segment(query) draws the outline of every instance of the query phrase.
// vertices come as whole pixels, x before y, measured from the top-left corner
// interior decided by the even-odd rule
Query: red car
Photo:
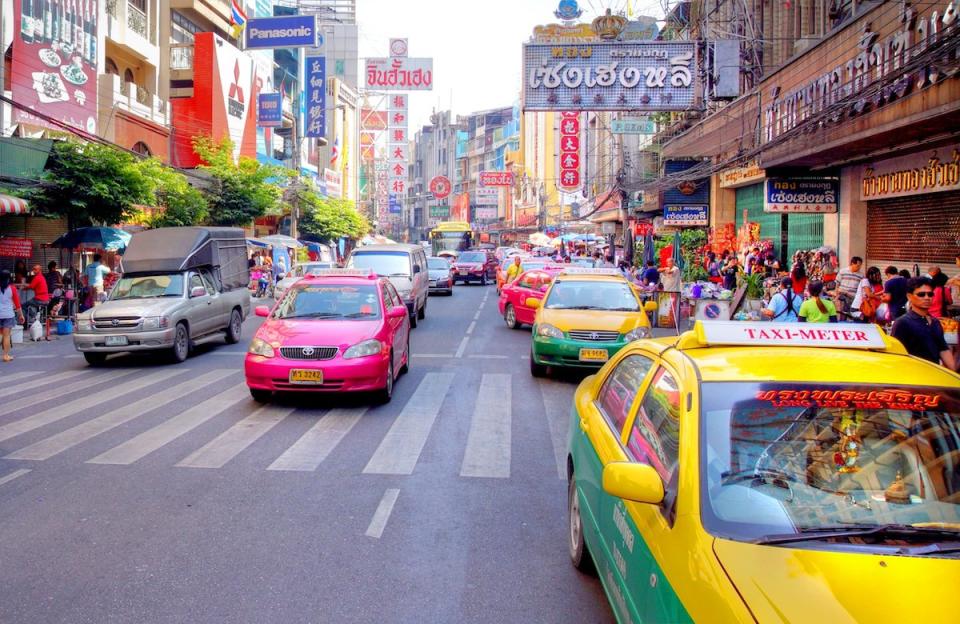
[[[510,283],[503,286],[499,301],[499,310],[509,328],[514,329],[524,324],[533,325],[536,309],[525,305],[528,298],[542,300],[556,273],[540,269],[523,272],[519,278]]]
[[[463,251],[456,260],[453,267],[455,271],[453,278],[455,283],[459,281],[466,283],[472,281],[476,281],[483,285],[495,280],[498,263],[493,254],[482,251]]]

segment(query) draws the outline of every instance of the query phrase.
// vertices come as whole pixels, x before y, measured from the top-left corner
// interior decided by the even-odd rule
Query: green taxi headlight
[[[555,326],[545,323],[537,327],[537,334],[543,337],[554,338],[563,338],[564,336],[563,332]]]
[[[638,327],[625,334],[625,339],[629,342],[642,339],[649,338],[651,334],[649,328],[645,327]]]

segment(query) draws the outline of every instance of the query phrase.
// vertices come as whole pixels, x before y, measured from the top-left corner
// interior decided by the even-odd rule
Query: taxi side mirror
[[[640,503],[658,505],[663,501],[664,495],[663,483],[659,475],[653,467],[647,464],[643,464],[627,462],[613,462],[604,466],[602,474],[602,485],[604,492],[612,496]]]
[[[658,311],[658,304],[654,301],[646,301],[643,306],[644,311],[649,313]]]
[[[530,297],[526,299],[524,303],[527,307],[535,309],[540,308],[542,303],[540,299]]]
[[[255,315],[259,317],[268,317],[271,309],[267,306],[257,306],[255,309]]]
[[[407,308],[404,306],[395,306],[389,309],[387,314],[388,318],[401,318],[407,315]]]

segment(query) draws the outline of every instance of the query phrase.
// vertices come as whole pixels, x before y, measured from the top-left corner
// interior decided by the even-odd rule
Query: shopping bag
[[[31,341],[38,341],[42,339],[43,335],[43,328],[38,318],[37,317],[29,327],[29,333]]]

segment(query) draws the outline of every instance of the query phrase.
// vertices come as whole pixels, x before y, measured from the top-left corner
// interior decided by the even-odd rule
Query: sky
[[[534,26],[558,22],[553,14],[558,4],[558,0],[485,0],[473,2],[465,0],[357,0],[357,19],[359,27],[360,78],[363,82],[363,58],[388,56],[388,43],[390,38],[408,38],[410,57],[433,57],[434,91],[410,92],[410,133],[429,123],[431,111],[453,109],[454,115],[512,105],[519,102],[522,44],[531,37]],[[607,8],[617,12],[626,10],[627,0],[580,0],[580,7],[584,12],[580,19],[588,23]],[[635,14],[662,16],[661,0],[630,0]]]

